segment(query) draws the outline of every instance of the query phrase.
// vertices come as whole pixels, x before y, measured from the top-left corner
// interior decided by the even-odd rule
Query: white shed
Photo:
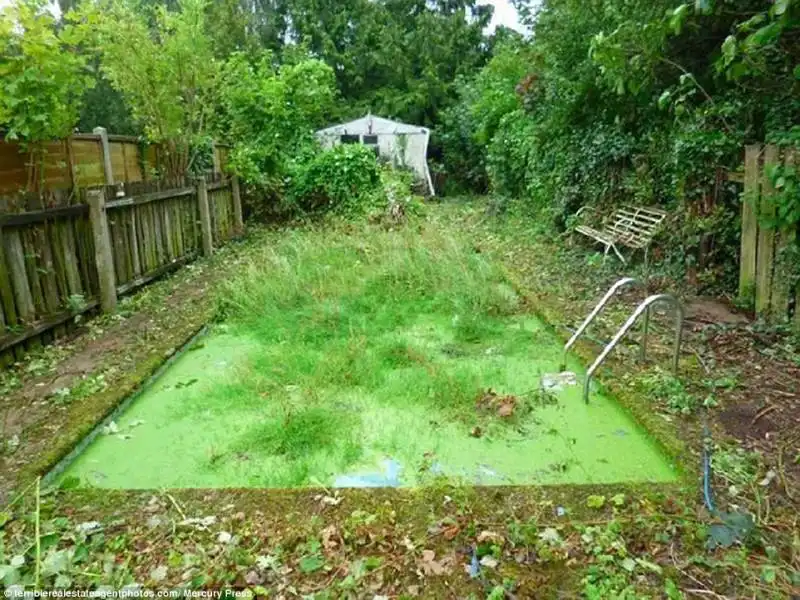
[[[378,117],[369,114],[364,117],[317,131],[316,135],[325,149],[343,143],[359,143],[374,147],[378,155],[392,162],[395,166],[409,168],[427,185],[431,195],[435,194],[426,158],[430,134],[430,129]]]

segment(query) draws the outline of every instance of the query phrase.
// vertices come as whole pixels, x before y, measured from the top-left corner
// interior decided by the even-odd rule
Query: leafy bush
[[[230,168],[241,177],[248,190],[247,198],[251,214],[262,216],[288,206],[301,206],[296,195],[287,205],[285,197],[288,176],[297,174],[299,166],[308,161],[314,162],[318,146],[313,132],[327,122],[334,111],[336,94],[334,74],[331,68],[319,60],[301,57],[297,62],[276,67],[271,54],[263,53],[255,59],[243,53],[233,53],[223,68],[221,110],[217,118],[219,132],[234,145],[230,157]]]
[[[291,207],[306,212],[331,211],[341,214],[350,214],[363,213],[376,199],[376,193],[381,187],[380,169],[374,152],[365,146],[354,144],[343,144],[318,153],[311,158],[294,164],[290,177],[291,181],[286,200]]]

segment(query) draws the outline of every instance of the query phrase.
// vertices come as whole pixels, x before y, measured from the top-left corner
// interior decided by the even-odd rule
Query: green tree
[[[40,0],[18,0],[0,13],[0,131],[7,140],[21,140],[26,144],[31,154],[28,185],[30,189],[39,189],[42,172],[43,151],[41,142],[66,136],[70,133],[77,122],[84,88],[91,84],[91,78],[87,76],[86,59],[75,50],[69,32],[59,31],[44,2]]]
[[[210,134],[210,122],[216,103],[215,93],[218,70],[206,21],[207,4],[206,0],[181,0],[177,11],[167,10],[164,6],[138,7],[122,0],[112,0],[98,5],[89,4],[70,15],[70,20],[91,42],[100,59],[101,70],[112,86],[120,93],[149,140],[160,144],[164,151],[162,163],[166,175],[173,177],[183,175],[192,170],[202,148],[207,148]]]
[[[328,120],[335,109],[337,96],[333,71],[321,60],[308,58],[298,59],[296,63],[275,67],[271,53],[266,53],[256,60],[243,53],[234,53],[224,66],[220,87],[222,98],[216,127],[222,136],[234,144],[230,159],[232,168],[248,184],[266,194],[266,202],[282,200],[285,180],[297,162],[307,161],[317,148],[313,133]]]

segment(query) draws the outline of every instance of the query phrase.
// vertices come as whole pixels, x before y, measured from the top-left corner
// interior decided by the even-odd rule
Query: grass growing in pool
[[[232,276],[219,295],[218,323],[203,344],[188,352],[136,401],[108,433],[92,443],[67,472],[90,484],[113,487],[156,487],[350,485],[414,485],[442,476],[482,484],[644,481],[667,481],[676,477],[658,450],[611,400],[595,394],[589,406],[582,404],[578,385],[551,394],[541,389],[541,375],[557,371],[561,344],[533,316],[499,269],[444,223],[431,223],[394,232],[368,226],[339,229],[305,229],[274,234],[256,259]]]

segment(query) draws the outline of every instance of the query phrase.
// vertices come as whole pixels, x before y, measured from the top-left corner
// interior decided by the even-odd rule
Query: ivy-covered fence
[[[771,323],[780,324],[791,320],[800,331],[800,258],[798,251],[798,232],[795,195],[798,191],[793,184],[797,155],[791,150],[783,150],[776,145],[748,145],[745,150],[744,195],[742,218],[741,252],[739,294],[741,298],[751,301],[758,315]]]

